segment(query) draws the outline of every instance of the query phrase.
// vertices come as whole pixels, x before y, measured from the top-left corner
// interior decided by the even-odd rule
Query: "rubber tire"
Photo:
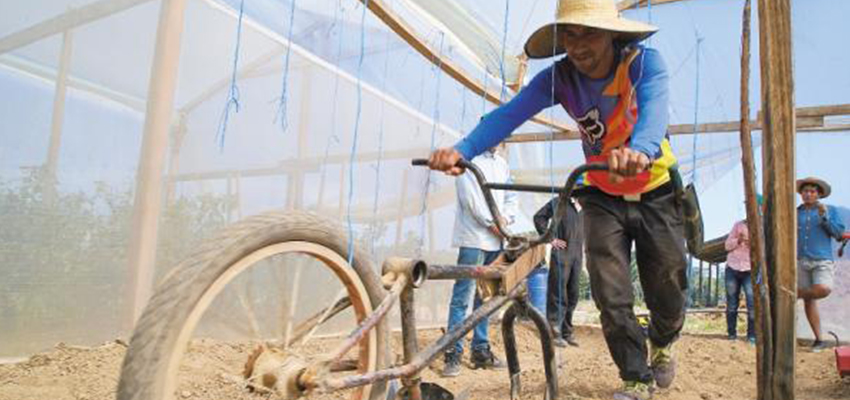
[[[134,330],[122,367],[117,392],[117,400],[159,400],[167,398],[162,392],[170,356],[177,349],[175,345],[186,318],[209,287],[235,263],[251,253],[268,246],[281,243],[295,241],[311,242],[331,250],[347,260],[349,244],[346,230],[337,222],[304,211],[293,211],[257,215],[232,225],[216,238],[205,243],[197,253],[177,266],[156,289]],[[368,256],[355,245],[352,266],[368,295],[373,309],[382,301],[386,294]],[[389,341],[387,319],[383,319],[375,328],[377,348],[376,369],[382,369],[389,365],[388,345]],[[373,384],[369,400],[385,400],[387,382]]]

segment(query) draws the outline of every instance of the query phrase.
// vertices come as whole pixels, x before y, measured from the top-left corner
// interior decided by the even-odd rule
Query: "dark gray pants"
[[[552,251],[548,279],[547,302],[546,311],[548,320],[556,335],[566,338],[573,334],[573,314],[579,299],[579,282],[582,260],[581,256],[568,257],[565,264],[558,252]]]
[[[649,382],[653,378],[648,366],[646,338],[636,319],[633,309],[635,299],[630,274],[631,248],[635,244],[637,267],[645,301],[650,312],[649,338],[656,346],[665,346],[676,339],[683,325],[687,285],[683,224],[679,206],[668,186],[662,187],[644,195],[640,202],[631,202],[596,191],[587,194],[580,199],[584,214],[584,228],[588,260],[587,264],[594,301],[601,312],[601,321],[606,342],[623,380]]]

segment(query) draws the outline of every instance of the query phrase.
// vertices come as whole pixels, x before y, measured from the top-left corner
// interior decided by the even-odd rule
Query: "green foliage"
[[[58,191],[54,182],[42,169],[32,169],[18,183],[0,182],[0,258],[3,273],[0,282],[0,318],[3,322],[0,338],[6,345],[3,351],[15,351],[15,340],[33,340],[29,336],[36,332],[49,332],[45,336],[68,340],[78,337],[85,338],[94,325],[111,335],[118,334],[130,292],[127,288],[127,252],[132,223],[133,195],[129,189],[117,190],[104,183],[96,184],[92,192],[63,193]],[[178,199],[161,214],[158,254],[158,275],[184,257],[203,239],[225,225],[229,200],[221,196],[205,195],[199,197]]]

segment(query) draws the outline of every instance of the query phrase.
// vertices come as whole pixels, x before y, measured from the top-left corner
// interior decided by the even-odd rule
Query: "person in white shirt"
[[[487,265],[494,261],[502,249],[503,238],[496,227],[495,221],[488,208],[482,192],[472,172],[466,172],[456,180],[457,202],[457,212],[454,229],[453,245],[459,248],[458,265]],[[450,303],[447,330],[450,331],[466,318],[470,301],[474,292],[474,308],[480,307],[482,301],[476,290],[475,280],[463,279],[455,282]],[[501,368],[505,365],[492,354],[488,338],[488,321],[484,320],[474,328],[471,346],[472,350],[471,360],[474,368]],[[499,147],[495,147],[471,160],[482,172],[488,182],[505,183],[510,181],[509,167],[507,161],[498,154]],[[516,214],[516,194],[508,191],[492,191],[496,205],[503,216],[503,227],[512,224]],[[445,352],[445,366],[441,375],[448,377],[459,375],[461,358],[463,353],[463,340],[459,340]]]

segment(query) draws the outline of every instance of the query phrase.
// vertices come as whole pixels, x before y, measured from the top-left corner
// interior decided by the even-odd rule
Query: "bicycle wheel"
[[[247,327],[256,335],[241,349],[247,361],[249,349],[258,343],[283,349],[280,354],[305,360],[314,360],[332,348],[379,304],[385,293],[368,257],[355,247],[352,262],[348,263],[348,239],[345,230],[337,223],[307,212],[289,212],[259,215],[233,225],[217,238],[204,245],[200,251],[176,267],[159,285],[137,324],[122,366],[117,395],[117,400],[157,400],[174,398],[177,392],[188,398],[186,391],[208,385],[196,381],[191,363],[183,360],[188,345],[198,343],[196,327],[211,325],[204,330],[220,335],[224,330],[209,321],[232,322],[236,330]],[[350,353],[356,353],[353,360],[348,360],[349,370],[338,373],[363,373],[387,366],[388,329],[386,321],[382,321]],[[350,390],[351,399],[382,399],[386,392],[385,382]],[[262,314],[255,311],[256,305],[276,303],[278,309]],[[263,325],[275,325],[279,335],[267,335]],[[240,386],[237,396],[247,392],[245,382],[236,381],[233,386]],[[281,283],[276,277],[291,277],[296,276],[291,285]],[[335,292],[335,296],[319,301],[319,292]],[[302,293],[301,307],[295,307],[296,293]],[[247,299],[243,294],[251,291],[262,293]],[[320,272],[330,277],[324,281],[318,276]],[[340,312],[352,314],[347,318],[339,317]],[[337,329],[334,335],[321,330]],[[240,308],[246,314],[237,317]],[[341,289],[331,289],[332,282]],[[233,371],[232,377],[242,371]]]

